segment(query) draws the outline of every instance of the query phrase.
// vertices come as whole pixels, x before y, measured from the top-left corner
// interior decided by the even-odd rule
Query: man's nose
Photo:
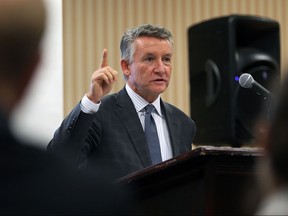
[[[165,71],[165,65],[163,61],[162,60],[158,60],[157,62],[156,60],[155,67],[154,71],[158,73],[164,73]]]

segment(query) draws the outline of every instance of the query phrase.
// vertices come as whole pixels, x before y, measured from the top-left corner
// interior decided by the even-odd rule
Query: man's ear
[[[23,68],[23,70],[21,74],[18,78],[19,94],[19,99],[21,99],[23,94],[25,93],[33,78],[36,71],[37,71],[37,67],[40,61],[41,57],[41,55],[39,51],[37,51],[27,64],[25,68]]]
[[[33,56],[29,56],[29,62],[25,65],[18,69],[17,73],[12,73],[1,74],[0,72],[1,77],[0,78],[0,98],[3,111],[4,113],[5,111],[8,116],[12,111],[23,98],[32,80],[32,78],[36,71],[36,68],[40,60],[40,53],[36,52]]]
[[[130,66],[128,61],[124,59],[121,59],[121,68],[123,73],[127,78],[130,74]]]
[[[271,124],[270,126],[269,122],[263,121],[258,121],[260,122],[256,122],[255,127],[253,132],[254,134],[256,146],[259,147],[263,148],[266,151],[270,151],[270,145],[269,141],[271,130]]]

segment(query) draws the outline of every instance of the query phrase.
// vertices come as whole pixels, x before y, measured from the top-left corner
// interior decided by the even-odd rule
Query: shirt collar
[[[132,90],[130,86],[127,84],[126,83],[125,87],[128,94],[132,101],[137,112],[142,112],[145,107],[150,103],[143,98]],[[160,103],[160,95],[159,95],[156,100],[152,103],[157,111],[157,113],[161,118],[162,116],[162,115]]]

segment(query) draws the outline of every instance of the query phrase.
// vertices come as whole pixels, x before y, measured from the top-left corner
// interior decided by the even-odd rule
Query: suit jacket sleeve
[[[81,111],[80,102],[77,105],[63,121],[59,128],[55,131],[53,138],[48,145],[47,150],[58,154],[62,157],[68,160],[71,165],[78,166],[81,162],[85,160],[86,155],[82,151],[82,149],[86,139],[88,131],[95,114],[87,114]]]

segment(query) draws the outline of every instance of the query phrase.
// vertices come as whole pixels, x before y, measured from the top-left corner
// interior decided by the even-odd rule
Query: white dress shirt
[[[160,147],[161,151],[162,161],[168,160],[168,159],[172,158],[172,151],[170,138],[166,121],[162,113],[160,105],[160,96],[152,103],[156,109],[157,113],[155,112],[152,113],[156,126],[159,139]],[[134,105],[141,123],[144,131],[145,121],[145,115],[144,111],[145,107],[150,103],[144,99],[136,93],[126,84],[125,88]],[[97,112],[101,104],[101,102],[98,104],[92,102],[85,94],[83,98],[82,98],[80,106],[81,106],[81,110],[86,113],[91,114]]]

